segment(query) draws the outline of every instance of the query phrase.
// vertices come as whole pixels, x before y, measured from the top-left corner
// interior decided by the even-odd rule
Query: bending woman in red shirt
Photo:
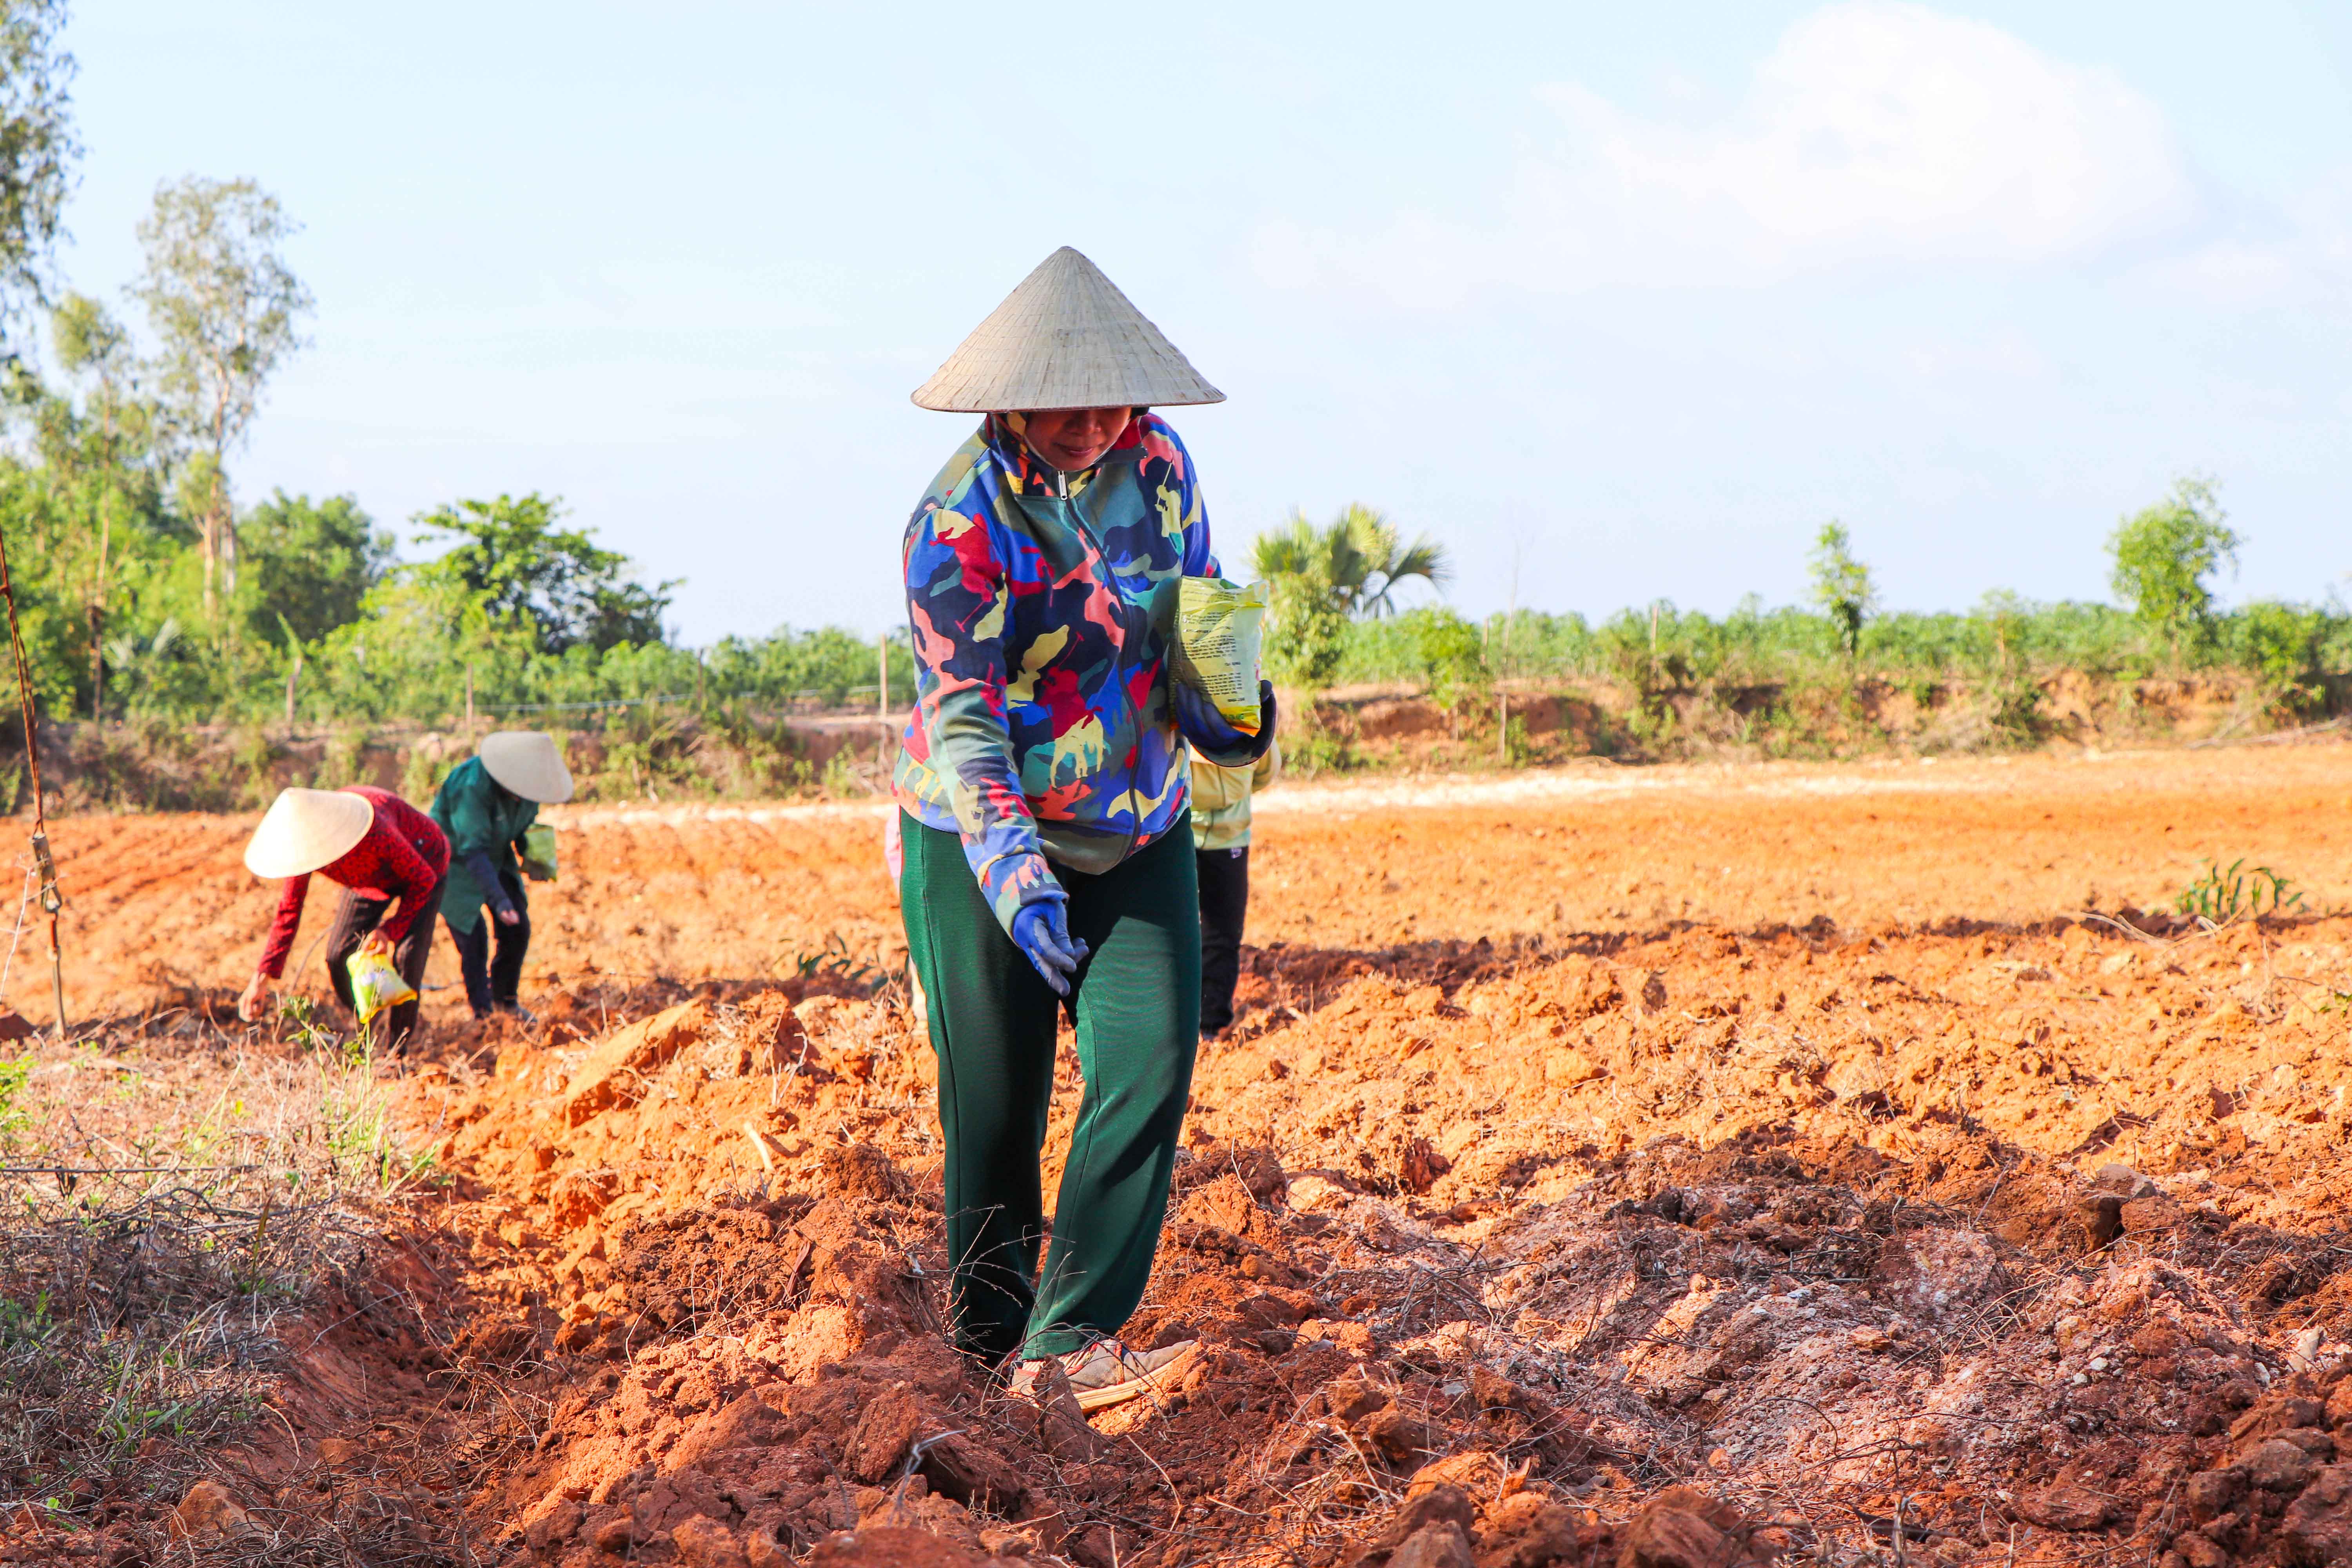
[[[259,964],[238,1003],[239,1016],[250,1022],[260,1017],[297,935],[311,874],[322,876],[344,889],[327,941],[327,963],[336,995],[346,1009],[352,1007],[349,962],[360,951],[393,953],[395,964],[412,987],[420,987],[450,856],[445,833],[428,816],[395,795],[368,785],[336,791],[285,789],[268,813],[246,852],[246,864],[257,876],[287,879]],[[391,1009],[388,1039],[393,1049],[403,1049],[418,1016],[418,1005],[414,999]]]

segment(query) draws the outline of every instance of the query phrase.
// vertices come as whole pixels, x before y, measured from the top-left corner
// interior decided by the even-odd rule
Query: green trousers
[[[1196,870],[1189,818],[1112,870],[1097,876],[1055,868],[1068,894],[1068,930],[1090,946],[1069,1000],[1085,1084],[1041,1278],[1036,1260],[1045,1229],[1040,1164],[1053,1088],[1059,1001],[996,921],[968,866],[958,836],[903,818],[901,906],[911,958],[928,999],[929,1035],[939,1063],[952,1331],[960,1349],[994,1362],[1018,1351],[1032,1356],[1064,1353],[1118,1332],[1139,1302],[1156,1254],[1197,1045],[1202,963]]]

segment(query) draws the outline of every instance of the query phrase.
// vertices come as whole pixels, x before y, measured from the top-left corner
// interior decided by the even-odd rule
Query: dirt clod
[[[171,1516],[172,1532],[175,1537],[193,1540],[240,1534],[253,1528],[251,1516],[221,1483],[212,1480],[198,1480],[188,1489]]]
[[[701,1516],[684,1521],[671,1531],[671,1542],[678,1562],[687,1568],[751,1568],[743,1545],[732,1531],[715,1521]]]
[[[872,1485],[895,1478],[926,1422],[927,1413],[912,1392],[903,1385],[893,1385],[882,1391],[866,1405],[845,1443],[844,1469],[855,1479]]]
[[[2106,1522],[2115,1511],[2115,1500],[2077,1485],[2059,1484],[2020,1494],[2016,1511],[2027,1521],[2048,1529],[2067,1531],[2093,1531]]]
[[[828,1191],[839,1197],[882,1202],[904,1201],[911,1192],[911,1183],[885,1152],[870,1144],[854,1143],[825,1149],[822,1158],[822,1173]]]
[[[1468,1539],[1461,1527],[1450,1521],[1441,1521],[1425,1525],[1400,1544],[1388,1559],[1389,1568],[1477,1568]]]
[[[1674,1487],[1653,1498],[1626,1527],[1617,1560],[1619,1568],[1727,1568],[1756,1558],[1737,1510],[1691,1487]]]
[[[1001,1563],[999,1559],[984,1558],[979,1552],[930,1531],[879,1524],[829,1535],[819,1541],[807,1560],[809,1568],[982,1568]]]

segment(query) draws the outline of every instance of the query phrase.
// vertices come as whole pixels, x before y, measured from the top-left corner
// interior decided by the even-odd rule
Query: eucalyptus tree
[[[138,227],[145,265],[131,293],[144,305],[157,346],[155,388],[192,454],[182,484],[198,517],[205,616],[216,616],[215,573],[224,568],[229,589],[236,587],[236,531],[225,467],[227,454],[246,438],[269,378],[288,356],[306,343],[298,323],[313,307],[312,296],[286,263],[281,247],[300,229],[272,196],[249,179],[223,181],[191,176],[159,185],[150,212]]]
[[[68,14],[65,0],[0,0],[0,322],[13,347],[19,327],[50,299],[52,251],[81,148],[72,123],[69,87],[77,66],[58,44]]]
[[[69,292],[50,315],[52,342],[60,371],[82,393],[79,408],[68,396],[45,396],[36,413],[45,459],[53,475],[52,487],[66,491],[67,510],[80,521],[82,568],[78,574],[87,633],[91,717],[104,717],[107,626],[111,587],[122,563],[117,531],[135,522],[153,522],[162,507],[156,405],[142,393],[142,368],[127,331],[97,300]]]

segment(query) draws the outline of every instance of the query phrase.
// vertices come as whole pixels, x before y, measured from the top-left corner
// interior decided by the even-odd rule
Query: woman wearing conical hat
[[[450,862],[440,910],[457,947],[469,1006],[478,1020],[501,1010],[530,1020],[518,996],[531,931],[521,854],[541,805],[566,802],[572,795],[572,779],[552,736],[540,731],[498,731],[482,738],[475,756],[456,767],[437,790],[430,813],[450,841]],[[482,918],[487,906],[496,923],[493,929]]]
[[[245,853],[246,866],[258,877],[285,879],[285,887],[259,963],[238,1004],[239,1016],[250,1022],[260,1016],[298,933],[311,875],[322,876],[343,889],[327,940],[327,964],[336,996],[346,1009],[352,1007],[349,962],[361,951],[388,952],[412,989],[421,984],[449,855],[448,840],[431,818],[397,795],[371,785],[332,791],[289,788],[272,804]],[[401,1050],[417,1018],[418,1004],[413,999],[390,1009],[388,1044]]]
[[[1009,1362],[1016,1388],[1066,1376],[1084,1407],[1136,1396],[1181,1368],[1185,1347],[1124,1347],[1117,1336],[1138,1303],[1153,1261],[1197,1043],[1201,985],[1200,918],[1185,759],[1187,742],[1214,761],[1248,765],[1273,740],[1272,688],[1263,686],[1257,732],[1234,730],[1204,696],[1171,679],[1166,657],[1180,579],[1218,574],[1196,476],[1184,445],[1151,407],[1223,399],[1090,261],[1066,247],[1047,258],[913,396],[918,405],[984,416],[934,480],[908,526],[903,557],[919,689],[893,782],[902,826],[901,910],[940,1065],[953,1330],[961,1348],[991,1363]],[[1045,1250],[1040,1171],[1061,1006],[1073,1015],[1086,1085]]]

